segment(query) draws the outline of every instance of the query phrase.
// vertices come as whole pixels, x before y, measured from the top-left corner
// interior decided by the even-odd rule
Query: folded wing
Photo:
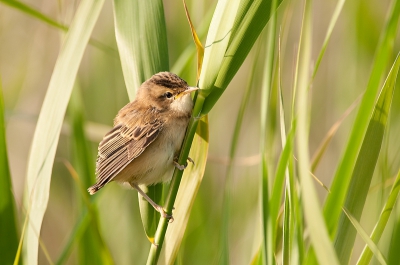
[[[164,122],[156,117],[154,110],[149,110],[146,112],[134,111],[127,114],[124,107],[119,113],[115,120],[115,124],[113,129],[105,135],[98,148],[98,154],[96,166],[97,183],[88,190],[92,194],[100,189],[109,182],[129,164],[137,157],[156,139],[163,127]]]

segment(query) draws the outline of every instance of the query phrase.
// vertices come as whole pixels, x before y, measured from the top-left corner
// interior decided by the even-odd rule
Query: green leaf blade
[[[298,167],[302,197],[302,201],[305,220],[309,228],[311,243],[315,251],[319,264],[339,264],[337,257],[331,242],[321,213],[315,188],[309,173],[310,164],[308,143],[309,139],[308,95],[309,73],[309,68],[311,57],[311,42],[312,22],[311,11],[312,1],[306,1],[305,3],[300,41],[299,56],[299,61],[297,91],[297,104],[296,109],[297,113],[297,137],[296,145],[297,149]]]
[[[331,192],[328,196],[324,206],[324,215],[331,238],[335,235],[342,206],[345,199],[353,168],[365,134],[368,125],[369,119],[374,107],[374,101],[379,87],[379,83],[386,67],[392,51],[394,39],[397,32],[400,10],[400,1],[393,1],[391,10],[389,11],[390,15],[381,36],[381,40],[376,50],[375,62],[374,62],[366,91],[362,100],[355,120],[353,124],[352,131],[347,144],[346,149],[339,163],[331,187]]]
[[[206,114],[210,111],[224,91],[240,67],[250,51],[261,32],[271,17],[271,7],[272,1],[265,0],[259,1],[253,1],[247,0],[245,1],[241,1],[232,32],[231,40],[227,49],[216,80],[211,92],[205,101],[202,113]],[[278,0],[277,3],[277,8],[282,1]]]
[[[380,151],[387,122],[390,108],[395,87],[395,83],[400,65],[399,54],[396,59],[388,75],[377,101],[364,138],[362,144],[354,169],[351,179],[344,206],[354,218],[358,221],[360,220],[369,188]],[[350,258],[356,235],[356,231],[346,215],[343,212],[340,217],[335,245],[336,250],[340,259],[343,264],[347,263]]]
[[[389,218],[394,208],[395,202],[397,201],[400,190],[400,172],[399,172],[394,183],[391,191],[384,207],[381,213],[378,221],[372,233],[371,237],[372,241],[376,244],[378,243],[389,220]],[[359,265],[364,265],[370,264],[371,259],[373,254],[370,247],[366,245],[363,250],[362,254],[361,254],[358,262],[356,263]],[[391,264],[396,264],[394,263],[388,263]]]
[[[211,23],[207,37],[205,47],[203,63],[199,82],[199,86],[203,94],[208,95],[213,87],[223,61],[226,50],[230,41],[234,23],[234,21],[239,5],[240,1],[236,0],[234,1],[220,0],[217,4]]]
[[[159,0],[155,1],[142,1],[138,0],[130,1],[120,1],[114,0],[114,12],[116,37],[124,78],[130,101],[134,100],[138,87],[146,80],[156,73],[169,70],[169,65],[167,39],[163,2]],[[148,239],[152,242],[155,236],[156,226],[160,216],[152,207],[152,206],[139,195],[139,201],[140,211],[144,228]],[[146,193],[158,204],[162,204],[162,196],[163,184],[157,184],[149,187],[144,187]]]
[[[349,212],[346,208],[342,208],[344,213],[357,231],[358,233],[367,244],[373,252],[380,263],[382,265],[386,265],[387,263],[385,259],[377,246],[368,236],[364,229],[361,226],[355,217],[349,213]]]
[[[0,221],[0,247],[2,255],[2,261],[5,264],[13,264],[17,251],[19,239],[18,237],[16,213],[11,177],[8,160],[6,139],[5,112],[1,81],[0,78]]]
[[[117,43],[121,61],[124,78],[130,100],[134,99],[138,87],[146,80],[156,73],[163,71],[168,71],[169,65],[166,29],[163,4],[161,0],[153,1],[120,1],[114,0],[114,6],[115,28]]]
[[[51,173],[58,141],[64,116],[76,76],[82,57],[95,23],[97,19],[104,1],[84,0],[80,4],[68,33],[67,34],[53,73],[39,117],[33,140],[28,164],[27,177],[27,187],[25,197],[25,203],[29,220],[29,224],[25,236],[25,257],[28,264],[37,264],[38,260],[38,236],[40,232],[44,214],[46,210],[49,196]]]

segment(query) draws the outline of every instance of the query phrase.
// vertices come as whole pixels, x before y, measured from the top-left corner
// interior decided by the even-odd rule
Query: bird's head
[[[154,75],[140,86],[137,95],[137,100],[147,105],[151,105],[161,111],[172,111],[181,114],[187,114],[191,112],[193,105],[190,95],[191,92],[197,90],[197,87],[190,87],[185,81],[175,74],[168,72],[161,72]]]

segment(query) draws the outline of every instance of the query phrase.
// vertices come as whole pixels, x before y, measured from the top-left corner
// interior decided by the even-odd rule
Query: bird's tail
[[[96,184],[88,188],[87,190],[90,194],[91,195],[95,194],[97,191],[101,189],[104,185],[100,184],[101,183],[96,183]]]

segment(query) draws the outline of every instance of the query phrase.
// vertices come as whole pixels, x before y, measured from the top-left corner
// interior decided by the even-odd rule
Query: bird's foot
[[[174,163],[175,167],[182,171],[185,169],[186,169],[187,165],[188,165],[187,162],[183,165],[180,165],[178,162],[174,161]]]
[[[171,223],[175,220],[174,219],[172,214],[168,214],[161,206],[159,206],[155,209],[161,214],[162,217],[167,219],[169,223]]]
[[[182,171],[182,170],[186,169],[186,168],[188,165],[187,161],[184,165],[181,165],[177,162],[178,160],[177,156],[174,160],[174,163],[175,167]],[[188,157],[187,160],[188,161],[192,163],[194,165],[195,165],[194,160],[192,158]]]
[[[193,164],[194,166],[195,164],[195,163],[193,159],[189,157],[186,159]]]

